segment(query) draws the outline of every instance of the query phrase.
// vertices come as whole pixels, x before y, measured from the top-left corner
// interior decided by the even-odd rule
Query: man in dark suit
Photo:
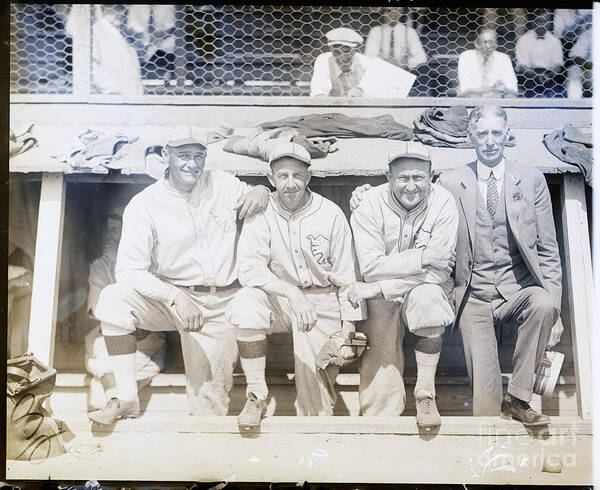
[[[469,133],[477,154],[477,160],[464,167],[443,173],[439,182],[455,196],[460,216],[456,251],[455,290],[457,321],[462,337],[468,373],[473,387],[473,415],[496,415],[501,411],[503,416],[519,420],[526,426],[547,425],[550,418],[530,408],[535,371],[550,342],[557,343],[563,330],[559,319],[561,300],[561,267],[549,192],[543,174],[523,162],[519,163],[504,159],[503,153],[508,133],[507,114],[501,107],[484,106],[473,109],[469,122]],[[513,361],[513,374],[504,398],[495,330],[507,323],[516,329],[517,337]]]

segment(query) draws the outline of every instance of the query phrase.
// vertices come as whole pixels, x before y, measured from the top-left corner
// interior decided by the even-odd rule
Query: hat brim
[[[182,138],[184,139],[173,140],[166,143],[166,146],[173,147],[178,147],[188,145],[196,145],[201,146],[206,149],[207,149],[207,145],[203,142],[193,138]]]
[[[393,157],[389,160],[388,165],[390,165],[395,162],[399,160],[406,159],[414,159],[419,160],[425,162],[431,163],[431,158],[424,155],[413,153],[408,153],[399,155]]]
[[[283,153],[274,157],[269,160],[269,165],[278,160],[285,157],[289,157],[299,161],[309,166],[311,165],[311,161],[304,158],[296,154],[290,153]]]
[[[354,48],[359,47],[362,43],[353,42],[349,41],[329,41],[327,45],[331,47],[340,46],[344,46]]]

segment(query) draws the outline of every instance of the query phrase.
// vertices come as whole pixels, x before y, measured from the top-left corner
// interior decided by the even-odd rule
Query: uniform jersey
[[[354,210],[351,219],[360,271],[366,282],[378,281],[385,299],[400,299],[416,286],[425,283],[440,284],[447,294],[452,288],[452,281],[447,273],[428,267],[422,268],[422,252],[425,247],[431,246],[448,255],[455,249],[458,225],[458,213],[455,201],[449,191],[436,184],[432,184],[430,193],[427,199],[414,209],[408,212],[399,205],[392,194],[391,187],[386,183],[366,192],[359,206]]]
[[[238,250],[239,281],[242,285],[259,288],[276,279],[281,279],[302,289],[336,286],[341,288],[338,295],[342,320],[361,320],[363,316],[360,309],[355,309],[349,304],[345,292],[347,287],[357,280],[356,267],[352,247],[352,234],[344,214],[337,205],[317,194],[311,192],[309,202],[301,209],[293,213],[285,210],[277,202],[276,195],[272,194],[266,210],[246,220],[241,233]]]
[[[200,180],[191,193],[180,192],[169,186],[165,179],[161,179],[134,196],[124,211],[122,235],[117,256],[116,271],[117,282],[126,283],[144,296],[171,304],[179,290],[175,285],[198,285],[223,287],[232,284],[238,276],[235,261],[237,236],[237,211],[250,187],[234,176],[219,170],[205,170]]]

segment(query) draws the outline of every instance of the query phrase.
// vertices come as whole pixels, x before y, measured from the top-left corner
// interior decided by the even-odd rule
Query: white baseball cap
[[[177,147],[185,145],[200,145],[206,148],[208,147],[207,137],[204,131],[195,126],[189,125],[180,125],[173,128],[166,141],[166,145],[172,147]]]
[[[329,46],[340,45],[352,47],[360,46],[363,42],[363,38],[360,34],[353,30],[345,27],[341,27],[329,31],[326,34],[327,41]]]
[[[406,141],[400,143],[400,146],[396,152],[388,155],[388,165],[399,159],[407,158],[425,161],[431,163],[431,156],[429,148],[420,142],[414,141]]]
[[[298,144],[291,142],[277,142],[272,150],[269,160],[269,164],[278,159],[286,156],[294,158],[308,165],[311,165],[311,157],[307,149]]]

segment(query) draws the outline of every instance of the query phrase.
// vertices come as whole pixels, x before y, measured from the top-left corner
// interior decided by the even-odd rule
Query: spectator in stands
[[[583,96],[591,96],[591,51],[592,35],[591,31],[592,23],[592,9],[555,9],[554,14],[554,34],[561,42],[565,59],[565,64],[567,80],[566,85],[567,97],[577,99]]]
[[[408,16],[402,13],[403,8],[386,8],[385,11],[387,22],[381,25],[373,27],[370,31],[367,38],[365,49],[365,55],[372,57],[378,57],[404,69],[413,70],[419,65],[427,62],[427,56],[415,29],[410,26]]]
[[[590,28],[578,36],[576,44],[570,50],[568,54],[571,62],[567,69],[567,97],[578,99],[583,96],[592,97],[591,87],[592,89],[592,29]]]
[[[320,54],[315,61],[311,83],[310,96],[338,96],[359,97],[364,95],[363,89],[359,85],[365,68],[360,59],[359,50],[363,42],[361,35],[349,28],[339,28],[329,31],[326,36],[331,52]]]
[[[562,46],[559,39],[551,33],[552,24],[551,13],[545,9],[537,9],[536,14],[538,25],[521,36],[516,42],[516,58],[519,81],[525,89],[525,97],[546,96],[555,96],[562,91],[560,72],[563,62]]]
[[[517,79],[510,58],[505,54],[496,51],[497,45],[497,37],[494,30],[487,28],[481,30],[475,43],[475,49],[466,50],[460,55],[458,63],[458,79],[459,83],[458,92],[459,96],[470,97],[515,97],[517,93]]]

